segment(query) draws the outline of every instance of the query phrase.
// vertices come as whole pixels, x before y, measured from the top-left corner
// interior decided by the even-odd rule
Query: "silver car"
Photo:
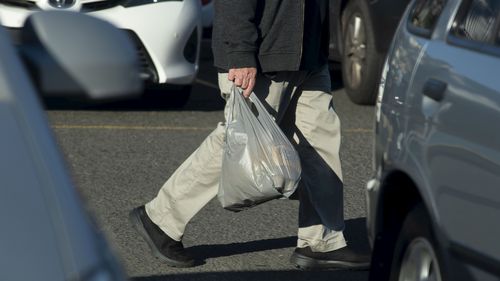
[[[499,280],[500,276],[500,29],[500,0],[414,0],[407,10],[400,24],[383,69],[376,108],[375,177],[367,184],[368,230],[373,249],[371,280]]]
[[[0,280],[10,281],[45,280],[118,281],[125,280],[124,274],[100,233],[89,218],[72,183],[39,101],[39,95],[53,96],[60,95],[97,100],[116,98],[140,92],[141,88],[137,56],[134,47],[125,34],[105,22],[80,14],[65,12],[41,12],[33,15],[22,32],[22,41],[19,49],[15,49],[6,31],[0,27],[0,221]]]

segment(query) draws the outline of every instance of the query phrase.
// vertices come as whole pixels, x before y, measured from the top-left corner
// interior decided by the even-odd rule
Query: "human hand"
[[[245,98],[248,98],[252,92],[255,85],[257,72],[257,68],[253,67],[248,68],[234,68],[229,70],[228,76],[228,80],[233,81],[236,86],[240,87],[244,90],[243,94]]]

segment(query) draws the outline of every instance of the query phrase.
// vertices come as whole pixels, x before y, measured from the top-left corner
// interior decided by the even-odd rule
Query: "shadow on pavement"
[[[194,246],[189,248],[188,249],[193,255],[203,260],[213,258],[235,255],[260,251],[295,247],[297,240],[297,236],[290,236],[288,237],[278,238],[245,242],[227,244],[205,245]],[[370,246],[367,238],[366,223],[366,218],[358,218],[345,221],[346,227],[344,233],[346,239],[351,247],[355,250],[366,253],[370,252]]]
[[[167,275],[138,277],[131,278],[132,281],[160,281],[164,280],[175,281],[211,280],[218,281],[253,280],[264,281],[287,280],[287,281],[310,280],[324,281],[328,280],[343,281],[363,281],[368,279],[368,271],[331,270],[315,271],[303,271],[298,270],[289,270],[275,271],[271,270],[237,271],[209,272],[199,273],[176,273]],[[201,259],[207,259],[241,254],[260,251],[285,248],[295,247],[297,237],[292,236],[288,237],[228,244],[208,245],[201,245],[188,248],[193,254]],[[359,218],[346,221],[346,229],[344,233],[349,245],[355,249],[362,252],[370,252],[366,229],[366,218]]]
[[[195,256],[203,260],[207,259],[241,254],[261,251],[286,248],[295,247],[297,240],[297,236],[292,236],[288,237],[262,240],[237,243],[226,244],[206,245],[194,246],[187,249]]]
[[[333,271],[302,271],[298,270],[280,271],[267,271],[246,271],[224,272],[189,273],[181,274],[175,274],[160,276],[139,277],[130,279],[133,281],[161,281],[165,280],[172,281],[181,281],[188,280],[193,281],[202,280],[206,281],[210,280],[217,281],[236,281],[241,280],[248,281],[252,280],[261,281],[278,281],[282,280],[293,281],[304,281],[308,280],[323,281],[331,280],[340,281],[362,281],[367,280],[367,271],[345,271],[341,270]]]

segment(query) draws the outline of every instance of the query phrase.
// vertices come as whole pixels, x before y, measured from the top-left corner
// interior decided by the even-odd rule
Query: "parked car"
[[[346,93],[351,100],[358,104],[375,104],[378,83],[383,62],[402,14],[410,0],[380,0],[376,1],[366,0],[330,0],[330,59],[341,63],[342,75]]]
[[[188,100],[192,84],[197,76],[200,44],[202,32],[201,17],[201,0],[170,1],[166,0],[0,0],[0,23],[15,34],[23,25],[26,18],[33,13],[40,10],[64,10],[85,13],[108,21],[127,32],[134,42],[141,60],[142,70],[142,76],[155,94],[168,95],[173,95],[172,102],[180,106]]]
[[[1,189],[0,202],[0,280],[44,280],[121,281],[126,279],[124,273],[100,232],[86,212],[70,177],[39,100],[39,95],[62,95],[64,91],[73,98],[82,98],[97,100],[122,98],[140,92],[142,84],[139,75],[139,65],[134,46],[127,36],[108,23],[85,15],[65,12],[39,12],[30,17],[22,31],[21,51],[15,48],[4,28],[0,27],[0,182]]]
[[[500,2],[496,0],[414,0],[400,23],[383,69],[376,109],[375,176],[367,185],[368,230],[373,249],[371,280],[499,280],[500,276],[500,159],[500,82],[497,71],[500,67]]]

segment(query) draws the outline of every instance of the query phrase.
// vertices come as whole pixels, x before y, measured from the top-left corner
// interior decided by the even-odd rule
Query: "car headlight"
[[[124,0],[122,4],[122,6],[127,7],[131,7],[144,5],[157,3],[164,2],[181,2],[184,0]]]

